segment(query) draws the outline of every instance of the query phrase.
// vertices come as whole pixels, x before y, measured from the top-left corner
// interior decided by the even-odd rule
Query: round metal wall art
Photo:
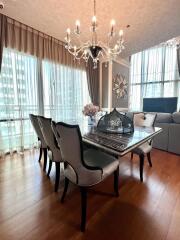
[[[126,79],[125,76],[124,76],[120,74],[116,74],[113,79],[113,90],[115,93],[117,98],[127,98],[128,94],[128,84]]]

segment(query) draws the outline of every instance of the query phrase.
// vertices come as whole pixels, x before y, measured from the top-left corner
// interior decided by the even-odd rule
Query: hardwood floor
[[[59,202],[63,187],[63,176],[61,179],[59,192],[54,194],[54,174],[55,170],[54,165],[49,180],[43,171],[42,164],[38,164],[38,150],[26,151],[24,157],[16,154],[12,157],[8,156],[0,160],[0,240],[18,240],[23,239],[27,240],[54,239],[76,239],[93,240],[97,239],[143,240],[180,240],[180,156],[175,155],[157,150],[153,150],[152,155],[153,168],[150,168],[145,160],[144,175],[144,183],[139,182],[139,162],[136,156],[131,163],[129,154],[120,164],[119,189],[119,198],[114,197],[113,192],[113,176],[108,178],[105,182],[91,189],[88,195],[88,204],[87,227],[85,234],[80,232],[80,196],[79,191],[76,187],[71,185],[63,205]]]

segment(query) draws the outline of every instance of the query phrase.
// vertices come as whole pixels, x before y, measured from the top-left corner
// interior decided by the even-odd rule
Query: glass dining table
[[[158,127],[134,127],[134,132],[130,133],[123,134],[115,133],[108,133],[102,132],[97,129],[96,125],[88,125],[88,121],[85,119],[76,120],[78,119],[73,119],[71,120],[64,121],[69,124],[78,124],[80,128],[83,142],[93,147],[95,147],[117,157],[121,157],[130,152],[135,148],[148,141],[152,139],[162,131],[162,129]]]

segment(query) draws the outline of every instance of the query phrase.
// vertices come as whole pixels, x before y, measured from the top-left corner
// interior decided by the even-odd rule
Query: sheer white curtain
[[[130,79],[131,83],[130,88],[130,109],[133,110],[138,110],[136,111],[142,110],[142,102],[144,97],[178,97],[179,99],[178,106],[178,110],[180,106],[180,80],[178,72],[176,47],[157,46],[157,47],[152,48],[136,54],[132,55],[131,60],[131,66]]]
[[[2,69],[0,75],[0,156],[7,152],[22,151],[27,148],[32,148],[36,143],[37,139],[29,119],[29,113],[40,114],[49,117],[56,121],[61,121],[71,119],[78,119],[82,117],[82,110],[84,105],[90,102],[86,74],[85,70],[75,68],[53,63],[49,61],[41,60],[29,55],[11,49],[3,48]]]
[[[35,134],[29,121],[29,113],[37,113],[38,109],[37,90],[37,58],[17,52],[13,50],[4,48],[3,52],[2,67],[0,78],[0,144],[0,155],[4,154],[5,152],[22,151],[26,148],[33,146],[36,140]]]
[[[89,92],[88,90],[87,79],[85,70],[79,69],[74,68],[63,65],[58,64],[47,61],[42,62],[43,75],[44,97],[44,112],[45,116],[49,116],[53,118],[53,119],[57,121],[61,121],[71,119],[77,119],[82,118],[82,110],[84,105],[90,102]]]

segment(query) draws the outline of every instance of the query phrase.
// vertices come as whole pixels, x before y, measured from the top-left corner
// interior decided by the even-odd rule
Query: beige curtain
[[[46,59],[66,65],[78,68],[82,68],[85,69],[85,64],[82,62],[75,61],[72,55],[68,53],[64,46],[64,43],[56,39],[36,30],[30,27],[8,17],[0,14],[0,44],[1,42],[0,51],[0,65],[2,60],[2,50],[4,46],[26,53],[30,54],[37,57],[41,59]]]
[[[4,15],[0,14],[0,73],[1,71],[2,58],[3,52],[3,47],[5,43],[6,32],[7,20],[7,19]]]
[[[180,75],[180,45],[178,45],[177,48],[177,61],[178,67],[179,77]]]
[[[99,105],[99,65],[98,63],[98,67],[94,69],[94,67],[92,59],[89,59],[86,69],[87,77],[88,86],[89,92],[91,99],[92,103],[96,105]]]

